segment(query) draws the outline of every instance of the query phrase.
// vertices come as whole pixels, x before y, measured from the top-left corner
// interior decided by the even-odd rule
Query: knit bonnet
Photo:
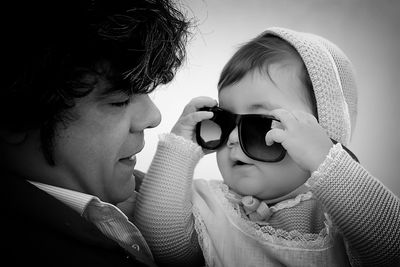
[[[352,64],[343,51],[331,42],[319,36],[313,34],[295,31],[283,28],[273,27],[266,30],[262,35],[269,34],[283,38],[296,49],[303,61],[305,65],[311,80],[316,101],[319,124],[327,131],[329,137],[345,145],[349,144],[352,133],[356,123],[357,107],[357,88]]]

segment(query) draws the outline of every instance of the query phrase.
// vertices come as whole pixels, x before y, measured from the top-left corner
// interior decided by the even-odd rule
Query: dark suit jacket
[[[0,236],[1,250],[1,261],[9,266],[19,266],[23,265],[38,266],[92,266],[96,267],[107,266],[145,266],[127,253],[116,243],[103,235],[95,226],[88,222],[75,211],[50,195],[32,185],[20,177],[4,172],[1,175],[0,196],[2,207],[1,216],[2,232]]]

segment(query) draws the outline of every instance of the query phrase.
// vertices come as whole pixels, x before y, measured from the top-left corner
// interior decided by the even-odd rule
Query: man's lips
[[[138,150],[127,156],[119,159],[118,161],[123,164],[132,167],[134,167],[136,163],[136,154],[137,154],[143,150],[144,146],[144,141],[142,145]]]
[[[132,156],[119,159],[119,162],[130,167],[134,167],[136,164],[136,155],[132,155]]]

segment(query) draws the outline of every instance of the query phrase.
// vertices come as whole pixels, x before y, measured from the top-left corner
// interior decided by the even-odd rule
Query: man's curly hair
[[[4,84],[0,90],[0,108],[1,128],[13,131],[25,131],[31,129],[41,129],[42,147],[48,160],[52,162],[51,151],[57,124],[67,125],[72,118],[69,111],[75,104],[77,99],[85,96],[92,92],[98,80],[94,77],[104,77],[112,85],[104,95],[120,92],[130,95],[151,93],[157,86],[170,82],[185,59],[186,53],[185,47],[188,39],[191,22],[171,0],[88,0],[32,1],[26,0],[11,4],[3,9],[8,14],[7,21],[2,21],[3,48],[2,52],[3,66],[7,67],[2,80]],[[108,65],[101,67],[105,61]]]

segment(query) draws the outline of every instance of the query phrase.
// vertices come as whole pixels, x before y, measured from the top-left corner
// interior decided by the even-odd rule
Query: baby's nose
[[[239,143],[238,130],[238,128],[237,125],[229,135],[227,142],[227,146],[231,148],[232,147]]]

